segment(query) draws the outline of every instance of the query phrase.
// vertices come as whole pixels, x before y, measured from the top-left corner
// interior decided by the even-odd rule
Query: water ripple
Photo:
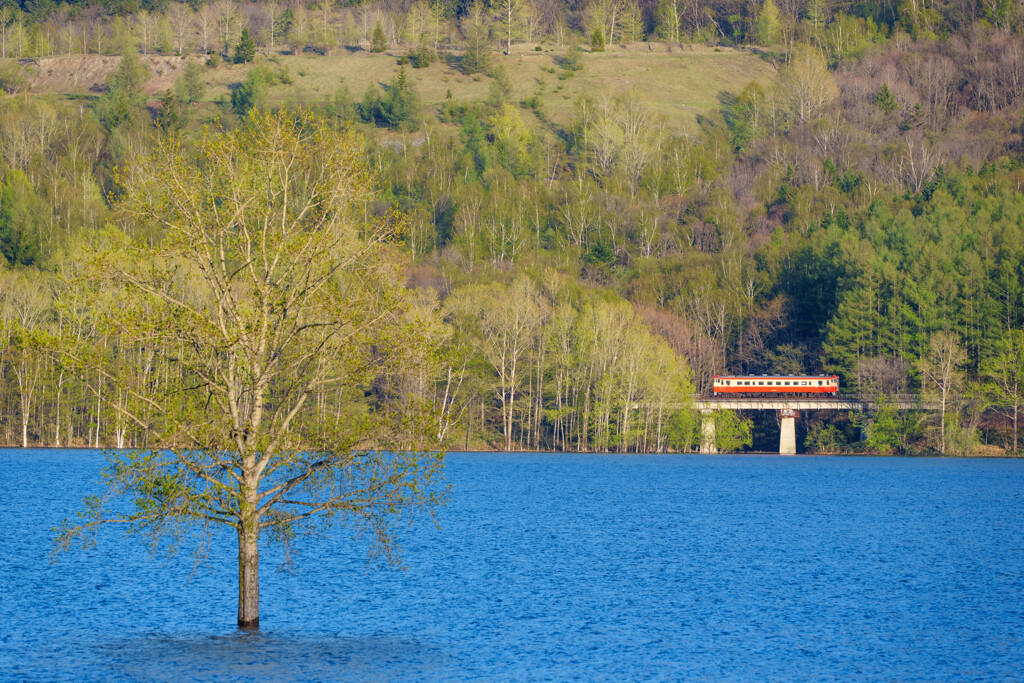
[[[48,563],[52,528],[94,488],[102,458],[92,451],[0,451],[0,680],[278,681],[627,680],[1020,680],[1024,665],[1024,462],[981,460],[655,456],[453,455],[446,475],[454,490],[439,529],[421,524],[400,535],[408,572],[380,571],[365,566],[365,545],[342,532],[329,540],[301,545],[296,573],[272,571],[284,558],[273,546],[263,551],[261,632],[234,631],[235,569],[231,534],[217,536],[209,560],[196,567],[192,557],[153,558],[134,540],[103,532],[98,547]]]

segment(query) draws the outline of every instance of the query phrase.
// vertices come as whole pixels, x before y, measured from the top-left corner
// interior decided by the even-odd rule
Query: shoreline
[[[931,453],[907,454],[857,453],[834,453],[830,454],[800,453],[787,455],[771,452],[746,452],[703,454],[699,452],[682,452],[644,453],[628,452],[622,453],[598,451],[504,450],[482,450],[478,449],[460,450],[450,449],[445,454],[478,455],[579,455],[602,456],[737,456],[795,458],[837,458],[841,457],[890,458],[925,458],[975,460],[983,459],[1002,460],[1017,460],[1024,459],[1024,452],[1014,455],[1010,453],[1000,455],[996,454],[958,455]],[[102,452],[119,450],[128,452],[136,449],[120,449],[104,447],[96,448],[89,446],[40,446],[0,445],[0,451],[81,451]]]

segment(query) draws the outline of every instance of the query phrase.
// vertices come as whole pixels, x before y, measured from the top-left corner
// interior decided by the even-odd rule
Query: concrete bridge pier
[[[713,454],[717,453],[717,448],[715,444],[715,437],[714,410],[701,410],[701,430],[702,436],[701,449],[701,453],[707,454],[708,453]]]
[[[779,411],[780,423],[781,424],[779,453],[782,455],[797,455],[795,422],[797,415],[797,411],[787,408]]]

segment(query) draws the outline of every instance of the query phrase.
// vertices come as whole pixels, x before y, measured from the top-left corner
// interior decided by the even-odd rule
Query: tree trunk
[[[946,452],[945,425],[945,417],[946,407],[945,390],[941,401],[940,420],[940,451],[944,456]]]
[[[258,538],[258,522],[243,520],[238,525],[239,556],[238,628],[255,629],[259,627],[259,561]]]
[[[61,371],[57,385],[55,413],[55,447],[61,447],[61,439],[60,435],[61,425],[60,418],[61,420],[61,406],[62,388],[64,381],[64,371]]]
[[[32,378],[31,371],[23,363],[18,379],[22,441],[22,448],[28,448],[27,435],[27,429],[31,414],[32,396],[34,388],[31,379]]]
[[[96,415],[96,426],[94,446],[95,449],[99,449],[100,422],[101,416],[101,401],[103,384],[102,386],[102,379],[97,373],[97,392]]]

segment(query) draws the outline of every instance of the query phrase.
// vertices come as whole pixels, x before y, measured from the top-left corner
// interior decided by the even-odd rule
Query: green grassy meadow
[[[774,75],[774,68],[754,54],[742,50],[702,48],[667,51],[663,45],[640,44],[630,48],[613,47],[604,53],[583,54],[584,68],[563,81],[558,63],[565,51],[535,51],[525,48],[510,55],[493,54],[493,64],[503,64],[509,72],[516,102],[537,94],[546,116],[556,123],[568,123],[577,97],[584,94],[596,97],[632,86],[640,90],[649,105],[661,113],[670,127],[682,130],[692,128],[698,115],[707,114],[718,107],[721,92],[737,93],[752,81],[766,82]],[[400,52],[375,53],[342,51],[331,56],[282,54],[256,62],[286,70],[293,83],[276,85],[270,93],[275,100],[293,99],[305,103],[331,98],[342,84],[353,100],[359,100],[369,86],[388,83],[398,74]],[[490,80],[486,74],[467,75],[458,70],[456,59],[442,60],[422,69],[405,68],[427,111],[437,111],[449,93],[457,101],[471,101],[486,97]],[[231,86],[244,79],[250,65],[224,65],[208,71],[211,101],[228,95]]]

